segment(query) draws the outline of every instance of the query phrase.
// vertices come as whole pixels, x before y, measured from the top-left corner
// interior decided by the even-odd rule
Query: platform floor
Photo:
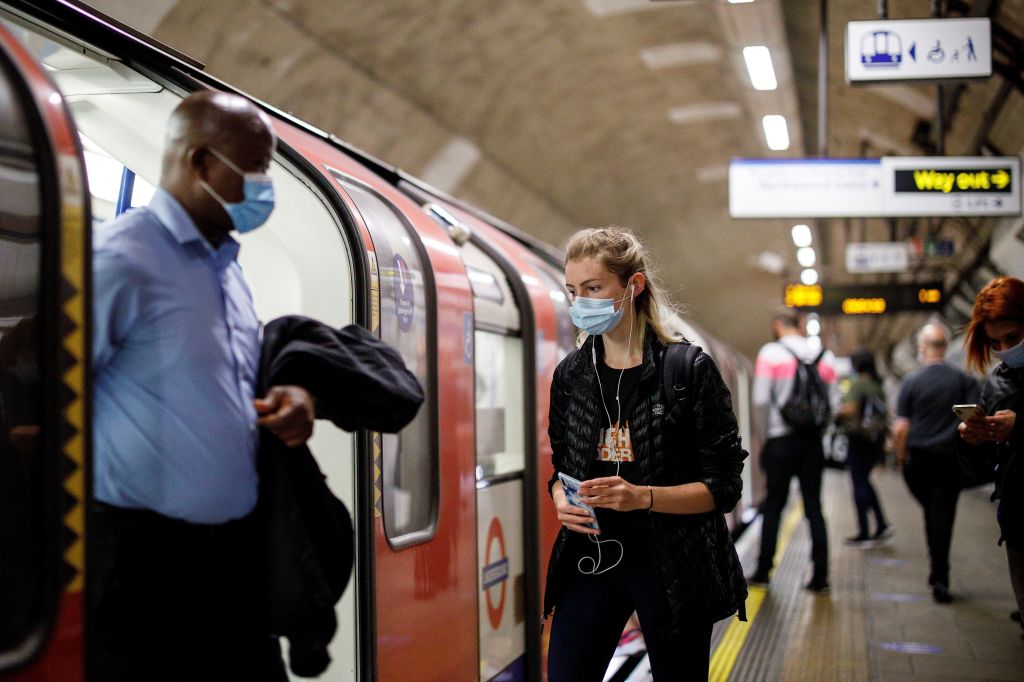
[[[996,545],[997,531],[988,488],[972,489],[961,494],[953,537],[951,581],[952,605],[935,604],[927,584],[928,564],[921,511],[898,473],[876,471],[872,478],[896,534],[884,544],[869,549],[846,547],[842,539],[854,534],[856,524],[848,474],[828,469],[823,492],[830,544],[831,592],[820,595],[802,589],[810,575],[809,534],[795,486],[783,518],[776,569],[768,588],[752,586],[747,604],[750,621],[742,624],[734,618],[717,624],[713,638],[710,680],[742,682],[785,680],[829,681],[872,680],[891,682],[914,680],[1024,680],[1024,640],[1020,626],[1008,618],[1015,607],[1007,572],[1005,551]],[[651,679],[646,661],[635,656],[618,658],[606,679],[638,682]],[[749,576],[755,564],[760,527],[756,521],[736,545]]]

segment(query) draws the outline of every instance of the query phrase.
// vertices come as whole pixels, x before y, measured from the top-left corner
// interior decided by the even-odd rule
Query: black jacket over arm
[[[258,512],[266,530],[268,584],[268,623],[271,634],[289,638],[291,671],[302,676],[317,676],[330,662],[327,649],[337,627],[334,607],[349,581],[353,560],[353,530],[348,511],[328,488],[314,457],[305,445],[290,449],[266,429],[262,429],[258,457],[260,492]],[[415,376],[406,368],[399,353],[362,328],[353,325],[337,330],[309,318],[289,316],[276,319],[265,326],[257,390],[259,396],[273,385],[299,385],[314,397],[318,417],[326,418],[347,431],[363,428],[385,432],[397,432],[414,418],[425,396]]]
[[[655,542],[653,553],[659,566],[675,622],[684,610],[700,609],[711,620],[719,620],[737,612],[745,619],[746,582],[723,515],[739,501],[742,488],[741,472],[747,452],[742,448],[730,394],[712,358],[702,351],[696,356],[687,400],[662,396],[662,376],[665,347],[649,328],[646,335],[642,373],[630,419],[639,483],[657,486],[670,486],[694,482],[705,482],[715,501],[714,512],[687,515],[650,512],[651,534]],[[549,413],[549,435],[554,469],[582,480],[587,479],[600,437],[602,411],[591,353],[596,337],[589,337],[581,348],[569,354],[557,367],[552,383]],[[569,531],[562,527],[552,551],[545,594],[545,615],[551,612],[576,567],[562,560]]]

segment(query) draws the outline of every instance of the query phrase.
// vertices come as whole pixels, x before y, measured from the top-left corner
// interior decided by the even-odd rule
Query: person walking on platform
[[[662,319],[663,304],[643,247],[630,230],[612,227],[579,231],[570,239],[566,251],[565,278],[574,322],[585,333],[579,346],[558,365],[552,380],[548,430],[555,474],[548,485],[561,527],[551,553],[544,602],[545,618],[553,612],[547,667],[551,682],[601,682],[630,614],[637,612],[655,680],[707,680],[713,622],[737,613],[745,621],[746,583],[723,516],[740,500],[744,457],[729,391],[711,357],[670,330]]]
[[[892,530],[886,519],[878,494],[870,480],[870,475],[875,466],[883,460],[885,439],[888,431],[887,409],[885,396],[877,370],[873,354],[867,348],[856,348],[850,357],[854,373],[842,398],[837,417],[848,437],[848,450],[847,463],[851,479],[859,533],[846,539],[846,544],[861,547],[873,546],[879,541],[892,536]],[[869,525],[869,511],[875,516],[875,533],[871,532]]]
[[[259,228],[273,208],[273,186],[267,173],[276,141],[268,117],[245,98],[227,93],[201,92],[185,98],[172,113],[167,130],[160,186],[148,207],[126,213],[95,231],[93,265],[94,499],[90,512],[90,679],[114,682],[125,680],[286,680],[278,644],[265,630],[254,507],[257,502],[257,427],[264,426],[289,446],[304,444],[313,431],[314,408],[309,394],[298,386],[272,386],[260,400],[254,393],[261,335],[249,290],[236,261],[239,245],[229,234]]]
[[[977,295],[965,339],[969,366],[983,372],[993,355],[1001,361],[988,375],[981,392],[979,413],[960,424],[958,429],[964,445],[960,450],[961,464],[966,467],[995,467],[995,491],[992,498],[998,501],[996,515],[1001,534],[1000,542],[1005,544],[1011,581],[1019,612],[1024,612],[1024,427],[1015,422],[1024,405],[1024,281],[1003,275],[992,280]]]
[[[897,466],[901,468],[908,488],[922,508],[930,565],[928,582],[936,602],[947,603],[953,601],[949,591],[949,557],[957,503],[961,489],[961,477],[956,455],[958,419],[950,408],[953,404],[977,402],[979,384],[967,374],[944,362],[949,339],[946,331],[940,324],[928,324],[918,333],[918,356],[923,366],[907,376],[900,389],[893,432]]]
[[[828,537],[821,504],[821,489],[824,464],[822,433],[831,416],[830,400],[835,383],[834,357],[830,351],[816,349],[800,332],[799,312],[789,308],[781,308],[775,314],[772,324],[775,340],[761,347],[756,360],[753,399],[755,407],[766,413],[767,437],[761,456],[761,465],[767,479],[766,497],[761,506],[762,520],[760,551],[756,571],[748,581],[767,585],[772,570],[781,516],[786,503],[792,478],[797,476],[811,535],[813,572],[806,589],[818,592],[828,591]]]

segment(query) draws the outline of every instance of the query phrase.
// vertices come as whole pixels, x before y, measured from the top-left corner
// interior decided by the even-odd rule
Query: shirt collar
[[[222,270],[237,258],[240,246],[238,242],[229,235],[226,235],[220,245],[215,247],[205,239],[186,210],[176,199],[162,188],[158,188],[147,208],[152,212],[164,228],[182,245],[195,242],[201,244],[214,261],[218,270]]]

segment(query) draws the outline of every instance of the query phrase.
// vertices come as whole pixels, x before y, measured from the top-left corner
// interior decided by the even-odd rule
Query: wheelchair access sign
[[[847,23],[845,56],[847,81],[853,83],[875,83],[889,81],[957,79],[990,77],[992,72],[990,18],[963,18],[955,19],[895,20],[881,21],[856,21]]]

